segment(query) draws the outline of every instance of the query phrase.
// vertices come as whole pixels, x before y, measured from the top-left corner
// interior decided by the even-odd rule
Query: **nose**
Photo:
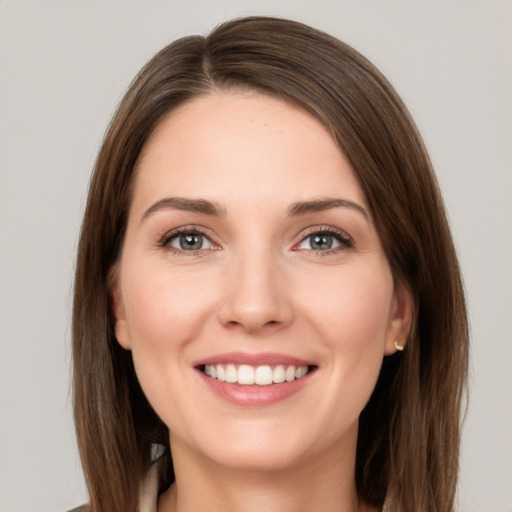
[[[266,254],[259,257],[253,255],[249,257],[241,257],[231,262],[227,272],[226,281],[222,300],[218,312],[220,322],[226,328],[242,330],[250,334],[257,334],[270,331],[276,331],[290,324],[293,318],[293,309],[290,290],[282,268],[278,263]]]

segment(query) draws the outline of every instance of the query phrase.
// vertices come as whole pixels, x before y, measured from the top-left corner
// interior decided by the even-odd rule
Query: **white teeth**
[[[245,385],[251,385],[255,383],[255,373],[253,367],[246,365],[241,365],[238,370],[238,383]]]
[[[205,375],[218,380],[230,383],[237,383],[241,385],[252,385],[265,386],[282,383],[286,381],[289,382],[304,377],[308,372],[308,366],[278,365],[272,368],[270,365],[263,365],[255,367],[247,365],[242,365],[238,366],[233,364],[224,365],[219,364],[215,365],[205,365],[204,370]]]
[[[285,373],[285,369],[283,365],[279,365],[274,368],[273,373],[273,382],[276,383],[281,383],[285,382],[286,378]]]
[[[295,374],[295,378],[298,379],[299,379],[305,376],[307,373],[308,368],[304,366],[300,366],[296,368]]]
[[[289,366],[286,370],[285,374],[285,378],[287,382],[291,382],[291,381],[295,380],[295,367],[293,366]]]
[[[258,366],[255,371],[255,383],[260,386],[272,384],[273,380],[273,374],[272,370],[270,366]]]
[[[229,364],[226,366],[225,377],[226,382],[230,383],[234,383],[238,381],[237,369],[233,364]]]

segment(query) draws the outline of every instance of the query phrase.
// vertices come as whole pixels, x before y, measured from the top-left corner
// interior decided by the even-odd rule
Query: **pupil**
[[[188,250],[196,250],[201,249],[202,245],[202,236],[197,234],[184,234],[180,236],[180,244],[183,249]]]
[[[331,248],[333,243],[332,238],[330,235],[315,235],[312,240],[311,245],[313,249],[318,249],[323,250]]]

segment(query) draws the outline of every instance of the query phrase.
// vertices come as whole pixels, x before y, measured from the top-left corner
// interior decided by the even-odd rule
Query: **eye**
[[[296,250],[313,251],[320,252],[335,251],[343,248],[352,246],[352,241],[350,237],[341,231],[322,230],[320,231],[316,231],[303,238],[296,247]]]
[[[212,243],[203,235],[199,233],[182,233],[175,236],[170,240],[169,245],[178,249],[183,250],[190,251],[199,250],[212,247]]]
[[[191,230],[189,229],[165,235],[159,244],[163,247],[168,248],[177,252],[193,252],[218,248],[205,234],[204,234],[196,230]]]
[[[308,250],[323,251],[335,248],[341,245],[339,241],[335,239],[333,235],[324,233],[316,233],[318,234],[311,235],[307,237],[299,244],[298,248],[302,250]]]

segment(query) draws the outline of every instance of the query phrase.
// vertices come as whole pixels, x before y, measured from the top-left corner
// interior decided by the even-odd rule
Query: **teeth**
[[[273,382],[276,383],[280,383],[285,382],[286,378],[286,376],[285,369],[283,365],[279,365],[274,368],[273,373]]]
[[[254,385],[265,386],[287,382],[302,378],[308,373],[308,366],[278,365],[272,368],[270,365],[265,365],[254,367],[247,365],[243,365],[237,366],[233,364],[222,365],[221,363],[216,365],[205,365],[204,370],[205,375],[218,380],[230,383],[237,383],[241,385]]]
[[[295,378],[298,379],[302,378],[303,377],[307,374],[308,368],[304,366],[299,366],[301,367],[297,367],[295,374]]]
[[[270,366],[258,366],[255,371],[255,376],[254,380],[257,385],[271,385],[273,382],[273,372]]]
[[[245,385],[251,385],[255,383],[255,374],[254,370],[251,366],[245,365],[241,365],[238,370],[238,380],[237,378],[238,383]]]
[[[234,383],[237,382],[238,378],[238,374],[237,369],[234,365],[230,364],[228,364],[226,368],[225,374],[225,378],[226,382],[230,383]]]

